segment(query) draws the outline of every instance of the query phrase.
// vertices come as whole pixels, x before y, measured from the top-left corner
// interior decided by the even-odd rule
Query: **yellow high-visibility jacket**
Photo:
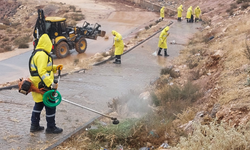
[[[182,13],[183,9],[182,10],[183,6],[181,5],[180,5],[177,10],[178,12],[178,18],[181,18],[182,17]]]
[[[192,6],[190,6],[187,11],[187,13],[186,18],[190,19],[192,14]]]
[[[194,11],[195,15],[195,18],[199,18],[200,14],[201,14],[201,10],[200,10],[199,6],[197,6]]]
[[[164,6],[163,6],[160,11],[160,17],[164,18],[165,8]]]
[[[169,36],[168,32],[169,30],[169,26],[165,27],[167,28],[164,28],[159,37],[158,47],[160,48],[167,49],[167,37]]]
[[[51,52],[52,48],[52,43],[48,35],[47,34],[43,34],[40,38],[37,45],[36,50],[44,50],[42,51],[37,51],[31,60],[30,67],[31,71],[37,72],[39,75],[34,76],[30,76],[30,80],[31,80],[33,85],[38,88],[39,83],[42,82],[42,80],[46,87],[50,87],[54,80],[54,74],[56,71],[56,67],[58,66],[54,65],[52,67],[52,57],[49,57],[49,55],[47,55]],[[44,101],[42,99],[43,95],[39,93],[33,92],[32,91],[33,100],[36,102],[40,102]],[[46,51],[48,54],[45,53]]]
[[[122,55],[123,54],[124,46],[123,40],[121,34],[120,34],[117,32],[113,30],[112,33],[115,37],[114,38],[115,53],[115,55]]]

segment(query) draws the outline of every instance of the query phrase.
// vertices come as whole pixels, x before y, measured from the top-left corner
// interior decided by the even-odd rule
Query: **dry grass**
[[[225,123],[217,124],[213,122],[209,125],[201,125],[199,124],[195,125],[195,129],[193,134],[188,136],[187,138],[181,138],[180,142],[175,149],[174,147],[173,150],[181,149],[190,150],[212,149],[218,149],[243,150],[248,149],[250,148],[249,144],[250,140],[250,134],[249,130],[250,126],[249,122],[248,124],[244,126],[240,126],[236,128],[230,127]]]

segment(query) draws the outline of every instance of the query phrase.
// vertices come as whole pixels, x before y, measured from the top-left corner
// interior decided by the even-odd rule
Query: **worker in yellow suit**
[[[194,11],[195,15],[195,22],[197,22],[200,18],[201,11],[199,7],[200,6],[197,6]]]
[[[192,22],[191,18],[192,16],[192,12],[193,14],[192,10],[192,6],[190,6],[187,11],[186,20],[187,18],[187,23]]]
[[[52,85],[53,87],[54,79],[54,74],[57,70],[61,70],[63,67],[63,65],[53,65],[53,59],[49,53],[51,52],[52,48],[52,44],[51,40],[47,34],[43,34],[40,38],[36,47],[31,56],[29,61],[30,79],[35,87],[39,89],[51,90]],[[44,105],[43,101],[43,97],[42,93],[32,92],[33,99],[35,102],[35,104],[33,108],[31,119],[31,125],[30,132],[35,132],[44,130],[44,127],[39,125],[40,119],[40,115],[42,111],[42,110],[45,106],[46,112],[46,116],[47,126],[46,133],[55,134],[61,133],[64,130],[56,126],[55,121],[56,108],[55,107],[51,108]]]
[[[162,20],[164,19],[165,9],[164,5],[160,10],[160,16]]]
[[[181,21],[183,8],[183,5],[181,5],[177,8],[178,16],[178,21]]]
[[[121,34],[117,32],[114,30],[112,30],[112,33],[114,37],[115,35],[114,40],[114,45],[113,45],[115,48],[115,52],[114,54],[116,58],[114,62],[113,63],[117,64],[121,64],[121,55],[123,54],[124,46],[123,40]]]
[[[168,26],[164,28],[159,37],[159,41],[158,46],[159,48],[158,52],[158,56],[162,56],[161,51],[163,48],[164,50],[164,55],[165,57],[169,56],[167,53],[167,38],[169,35],[168,30],[169,32],[169,26]]]

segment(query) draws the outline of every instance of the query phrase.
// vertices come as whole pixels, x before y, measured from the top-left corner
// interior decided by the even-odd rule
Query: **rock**
[[[223,52],[220,50],[216,51],[211,57],[213,60],[217,60],[223,57],[224,53],[223,55]]]
[[[208,26],[204,28],[205,30],[210,29],[210,26]]]
[[[147,100],[150,96],[150,92],[146,91],[148,92],[144,92],[139,95],[139,98],[145,100]]]
[[[220,104],[214,104],[213,108],[210,114],[211,117],[214,118],[216,117],[216,113],[218,112],[220,108]]]

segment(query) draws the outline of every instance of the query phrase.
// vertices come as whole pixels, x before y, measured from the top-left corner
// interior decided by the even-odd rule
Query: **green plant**
[[[159,100],[154,92],[152,92],[151,95],[151,97],[153,105],[157,107],[158,106],[160,106],[160,100]]]

